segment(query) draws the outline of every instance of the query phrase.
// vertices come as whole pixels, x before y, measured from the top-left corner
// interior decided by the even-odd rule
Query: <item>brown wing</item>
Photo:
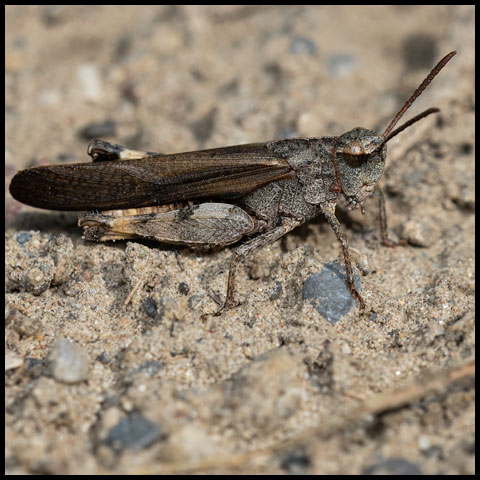
[[[151,156],[140,159],[107,161],[88,163],[37,167],[18,172],[11,181],[10,190],[13,197],[21,202],[35,207],[56,210],[100,210],[120,208],[132,208],[203,199],[229,200],[241,197],[272,181],[295,176],[292,168],[285,158],[270,151],[264,144],[260,143],[176,154]]]

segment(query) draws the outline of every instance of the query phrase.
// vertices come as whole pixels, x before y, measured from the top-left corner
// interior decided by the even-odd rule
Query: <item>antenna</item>
[[[403,124],[392,132],[386,137],[384,139],[381,143],[376,149],[376,150],[380,149],[392,138],[413,124],[431,114],[434,113],[440,112],[440,108],[430,108],[419,114]]]
[[[409,126],[422,118],[426,117],[426,116],[439,111],[439,109],[433,108],[426,110],[401,126],[391,134],[392,131],[395,126],[408,109],[421,94],[434,78],[448,62],[457,52],[453,51],[441,59],[407,101],[396,115],[384,132],[383,135],[385,139],[382,143],[382,145]]]

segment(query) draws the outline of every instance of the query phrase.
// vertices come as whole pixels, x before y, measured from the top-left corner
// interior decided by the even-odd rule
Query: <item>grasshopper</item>
[[[17,172],[10,185],[10,192],[15,199],[34,207],[57,210],[92,210],[96,212],[83,215],[78,221],[86,239],[98,241],[133,238],[139,238],[190,246],[225,246],[236,243],[246,236],[250,238],[234,250],[230,263],[225,303],[217,314],[234,305],[234,279],[238,264],[253,251],[275,241],[293,229],[321,213],[325,216],[342,247],[346,270],[346,285],[364,310],[365,304],[355,285],[347,238],[335,214],[336,205],[341,195],[345,198],[349,210],[363,208],[363,201],[375,190],[384,170],[388,140],[416,122],[440,109],[430,108],[393,130],[402,116],[438,73],[457,52],[451,52],[437,64],[396,115],[382,134],[363,128],[355,128],[339,136],[312,138],[296,138],[174,154],[164,154],[131,150],[102,140],[91,140],[87,154],[94,160],[90,163],[36,167]],[[379,201],[381,241],[388,246],[396,245],[388,239],[384,200],[380,190]]]

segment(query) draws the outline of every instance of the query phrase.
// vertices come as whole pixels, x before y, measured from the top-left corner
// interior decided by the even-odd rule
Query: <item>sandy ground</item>
[[[10,474],[181,473],[474,474],[474,6],[301,7],[183,6],[7,6],[6,11],[6,187],[16,170],[36,165],[85,161],[88,138],[99,137],[131,148],[169,153],[297,136],[338,135],[358,125],[381,131],[438,59],[454,49],[459,53],[406,114],[406,119],[433,105],[443,110],[391,140],[384,182],[392,237],[408,239],[409,246],[390,249],[379,245],[376,201],[366,201],[366,215],[337,208],[352,247],[367,308],[363,314],[352,302],[341,316],[326,318],[304,297],[303,282],[334,264],[340,252],[333,231],[319,218],[252,256],[240,270],[237,297],[241,305],[216,317],[210,315],[224,296],[230,250],[199,252],[141,242],[87,243],[80,237],[75,214],[34,210],[6,197],[6,472]]]

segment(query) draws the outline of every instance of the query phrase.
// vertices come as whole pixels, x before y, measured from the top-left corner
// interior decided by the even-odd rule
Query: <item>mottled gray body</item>
[[[324,137],[322,138],[305,138],[289,139],[267,143],[266,147],[273,152],[288,161],[295,173],[295,178],[275,182],[267,185],[247,196],[244,201],[245,205],[252,209],[259,218],[266,219],[269,228],[280,222],[281,218],[287,216],[303,222],[309,220],[318,214],[318,205],[327,202],[337,202],[339,191],[333,191],[332,186],[336,186],[337,182],[331,156],[332,150],[335,146],[336,137]]]

